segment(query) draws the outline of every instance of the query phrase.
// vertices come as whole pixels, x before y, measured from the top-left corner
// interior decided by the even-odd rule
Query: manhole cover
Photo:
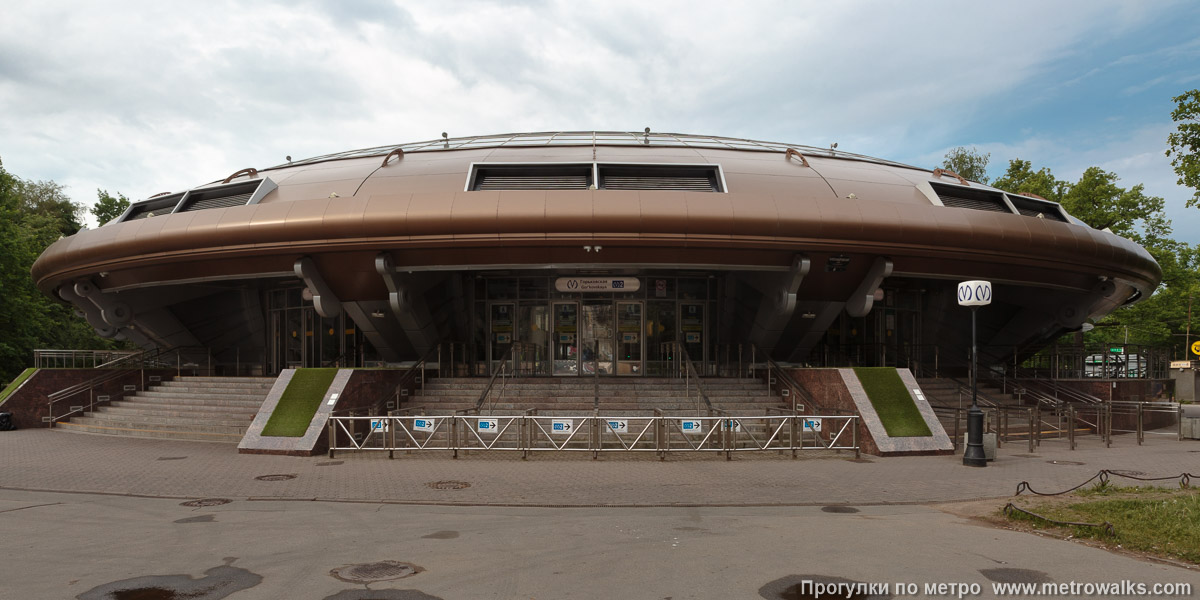
[[[1110,468],[1109,473],[1116,475],[1128,476],[1133,477],[1143,477],[1147,476],[1147,473],[1139,471],[1133,470],[1111,470]]]
[[[1077,461],[1061,460],[1051,460],[1046,462],[1050,464],[1061,465],[1067,465],[1078,466],[1085,465],[1085,463]]]
[[[179,505],[187,507],[205,507],[218,506],[230,503],[231,499],[217,498],[208,498],[204,499],[201,499],[183,502]]]
[[[430,482],[425,485],[433,489],[444,490],[455,490],[468,488],[471,484],[469,482],[448,480],[446,481],[440,481]]]
[[[348,565],[331,570],[330,575],[345,582],[367,584],[375,582],[393,580],[409,577],[423,571],[421,567],[408,563],[393,561],[389,561],[371,563]]]
[[[255,477],[256,480],[263,481],[282,481],[294,479],[298,476],[295,474],[271,474],[269,475],[264,475]]]
[[[848,506],[842,506],[833,505],[829,506],[824,506],[821,508],[822,512],[840,514],[851,514],[860,512],[859,509]]]

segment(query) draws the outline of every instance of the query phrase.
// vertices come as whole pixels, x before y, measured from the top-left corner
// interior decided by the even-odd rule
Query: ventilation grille
[[[1043,218],[1063,222],[1067,222],[1056,204],[1050,202],[1024,197],[1009,195],[1010,200],[1019,213],[1025,216]]]
[[[1001,193],[982,190],[974,190],[937,184],[931,184],[942,203],[947,207],[959,208],[1013,214],[1004,200]]]
[[[535,164],[533,165],[520,165],[482,166],[475,168],[470,189],[481,191],[514,190],[586,190],[592,186],[592,166],[588,164]]]
[[[687,191],[694,192],[717,192],[721,191],[716,167],[675,166],[665,165],[654,166],[628,165],[600,165],[600,187],[604,189],[623,190]]]
[[[126,217],[120,222],[125,222],[169,214],[171,213],[178,202],[185,195],[182,193],[178,193],[149,200],[132,205]]]
[[[591,178],[587,175],[546,175],[540,176],[532,175],[528,176],[500,174],[480,175],[477,180],[476,190],[560,190],[565,189],[584,190],[589,188]]]

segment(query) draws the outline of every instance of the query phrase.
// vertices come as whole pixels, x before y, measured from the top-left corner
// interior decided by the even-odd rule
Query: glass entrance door
[[[643,375],[643,345],[644,341],[643,312],[643,302],[618,301],[616,305],[617,319],[617,375]]]
[[[705,307],[704,303],[689,303],[681,302],[679,310],[679,334],[690,359],[703,372],[705,361],[705,352],[704,328],[705,321],[704,317]]]
[[[555,302],[553,306],[553,314],[554,326],[552,358],[554,375],[576,375],[580,374],[579,365],[580,358],[578,333],[579,315],[579,305],[575,302]]]
[[[598,374],[609,375],[613,373],[614,343],[615,338],[614,315],[614,306],[612,300],[585,300],[582,305],[581,322],[581,372],[586,375]]]
[[[489,362],[493,374],[499,367],[502,359],[514,340],[516,311],[514,302],[493,302],[489,308],[489,339],[488,343],[489,355]]]

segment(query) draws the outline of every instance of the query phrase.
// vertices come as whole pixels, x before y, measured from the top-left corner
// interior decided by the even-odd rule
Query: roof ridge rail
[[[950,170],[942,168],[938,168],[933,171],[932,177],[936,179],[939,179],[945,175],[949,175],[955,177],[962,185],[970,187],[970,183],[962,176]]]
[[[258,173],[257,169],[251,167],[237,171],[226,178],[221,182],[224,184],[230,183],[233,179],[237,177],[242,175],[246,175],[252,177],[256,176]]]
[[[404,156],[404,152],[402,148],[395,148],[385,156],[380,166],[380,168],[386,167],[390,159],[395,156],[402,160]]]
[[[785,153],[785,159],[790,161],[793,156],[799,157],[803,166],[811,168],[810,164],[808,162],[802,153],[794,148],[789,147]]]

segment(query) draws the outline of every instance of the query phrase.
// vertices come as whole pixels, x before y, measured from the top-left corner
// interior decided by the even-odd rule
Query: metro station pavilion
[[[145,348],[204,347],[217,367],[271,375],[293,367],[386,365],[419,359],[438,344],[453,343],[470,374],[488,375],[513,341],[537,349],[532,374],[637,376],[663,373],[674,341],[707,373],[737,346],[796,365],[912,366],[915,361],[965,359],[970,347],[970,312],[956,305],[956,282],[977,278],[994,282],[994,303],[978,313],[982,360],[999,363],[1034,352],[1064,333],[1153,292],[1162,274],[1149,252],[1127,239],[1087,226],[1052,201],[1008,193],[955,175],[828,149],[709,136],[634,132],[557,132],[450,138],[345,152],[237,173],[208,184],[139,201],[113,222],[57,241],[33,264],[32,275],[41,290],[74,305],[101,336],[127,339]]]

